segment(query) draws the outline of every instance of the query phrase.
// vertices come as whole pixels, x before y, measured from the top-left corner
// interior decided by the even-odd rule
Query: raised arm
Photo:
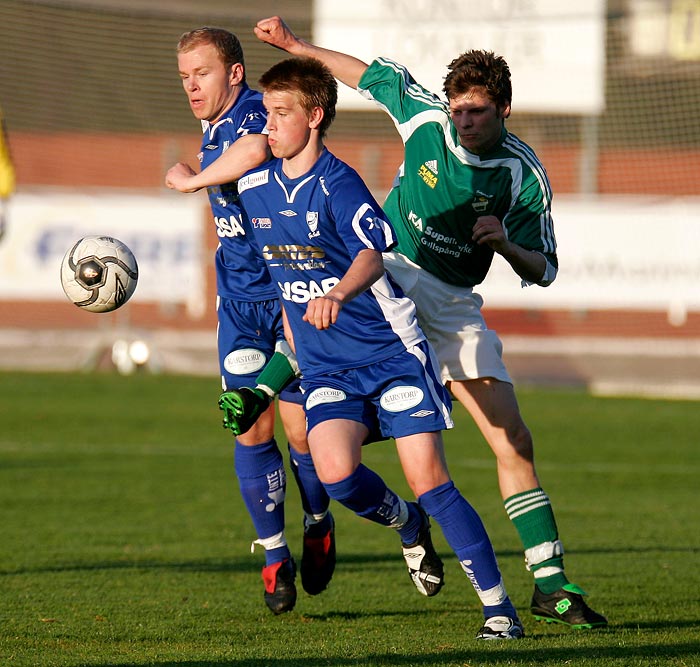
[[[366,63],[350,55],[317,46],[296,36],[280,17],[276,16],[260,20],[254,30],[256,37],[262,41],[285,51],[294,56],[313,57],[324,63],[338,80],[352,88],[356,88],[362,75],[368,66]]]

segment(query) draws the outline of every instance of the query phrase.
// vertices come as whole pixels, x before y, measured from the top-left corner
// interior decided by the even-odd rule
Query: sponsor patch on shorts
[[[226,371],[234,375],[246,375],[262,369],[266,362],[266,356],[259,350],[249,348],[244,349],[235,350],[227,355],[224,360],[224,367]]]
[[[414,386],[396,386],[386,392],[381,396],[380,403],[381,407],[390,412],[401,412],[414,407],[423,401],[424,395],[422,389]]]
[[[306,409],[310,409],[320,404],[327,403],[331,403],[344,401],[347,397],[344,391],[333,388],[327,387],[322,387],[312,391],[309,395],[306,401]]]

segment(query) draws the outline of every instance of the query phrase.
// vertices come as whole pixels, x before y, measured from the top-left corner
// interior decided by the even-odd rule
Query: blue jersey
[[[242,220],[236,182],[223,185],[208,187],[208,194],[219,240],[215,261],[218,294],[223,297],[239,301],[260,301],[276,297],[276,292],[259,253],[251,244],[251,231]],[[251,89],[244,83],[234,105],[223,117],[213,124],[202,120],[203,135],[200,165],[205,168],[225,152],[237,139],[248,134],[262,134],[266,124],[266,115],[260,93]]]
[[[357,173],[325,149],[314,167],[302,177],[290,180],[282,173],[282,159],[275,159],[239,179],[239,191],[245,216],[250,221],[259,247],[284,305],[294,337],[298,362],[305,378],[368,365],[394,356],[425,339],[416,321],[414,304],[386,274],[367,290],[343,306],[336,323],[322,332],[303,320],[308,301],[329,292],[342,278],[359,252],[367,248],[383,252],[395,245],[394,233],[383,212]]]

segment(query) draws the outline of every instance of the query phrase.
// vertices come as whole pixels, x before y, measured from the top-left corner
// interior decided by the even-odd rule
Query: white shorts
[[[488,329],[481,313],[483,299],[470,288],[454,286],[444,282],[398,253],[384,253],[385,268],[408,296],[415,302],[419,324],[433,347],[439,360],[442,381],[456,381],[490,377],[513,384],[502,360],[502,343],[495,331]]]

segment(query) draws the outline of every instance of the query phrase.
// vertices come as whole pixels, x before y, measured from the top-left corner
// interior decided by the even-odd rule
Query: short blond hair
[[[245,74],[245,66],[242,46],[236,35],[224,29],[209,27],[202,27],[197,29],[183,33],[178,42],[176,50],[178,54],[190,51],[199,46],[210,44],[216,48],[226,69],[229,70],[235,64],[241,64]]]

